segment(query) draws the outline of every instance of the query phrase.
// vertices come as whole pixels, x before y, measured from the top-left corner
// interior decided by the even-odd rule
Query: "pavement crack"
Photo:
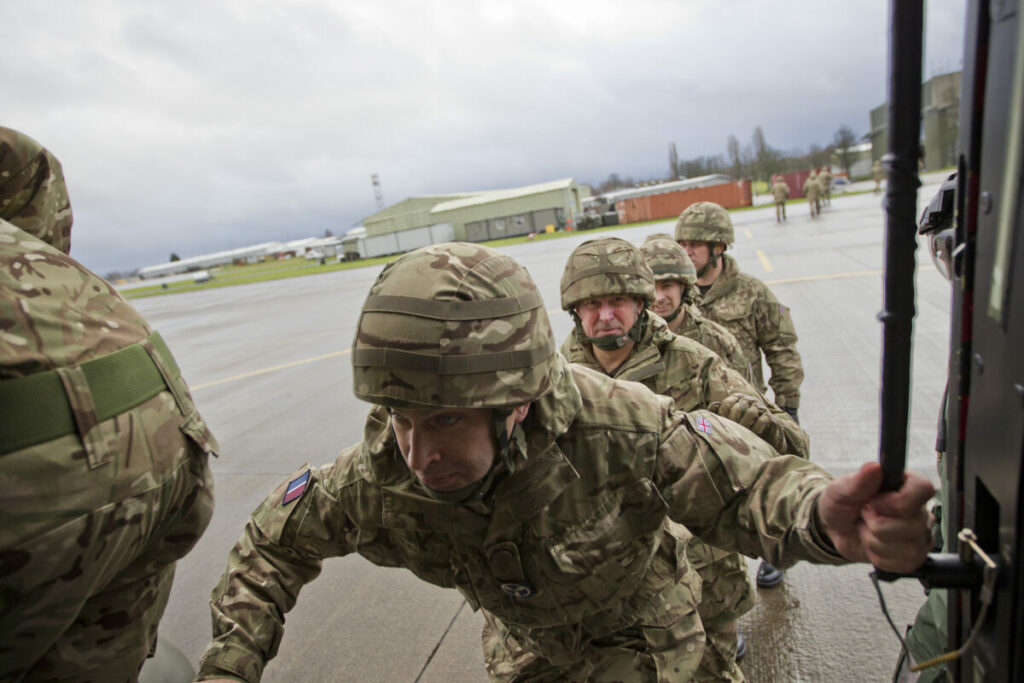
[[[463,600],[427,658],[422,668],[414,680],[414,683],[419,683],[447,635],[448,635],[461,612],[466,605],[466,601]]]

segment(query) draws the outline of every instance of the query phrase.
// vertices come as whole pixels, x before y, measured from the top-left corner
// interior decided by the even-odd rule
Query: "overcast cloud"
[[[797,2],[781,0],[441,1],[336,0],[43,0],[36,2],[0,2],[0,22],[5,27],[0,70],[0,123],[26,132],[51,149],[64,164],[75,215],[72,255],[101,274],[165,262],[172,251],[184,257],[268,241],[341,233],[376,210],[370,175],[379,173],[386,205],[413,195],[509,187],[565,178],[598,184],[612,172],[641,179],[666,175],[669,143],[676,142],[680,159],[725,153],[728,134],[746,143],[760,124],[770,145],[785,150],[828,144],[842,123],[861,135],[869,131],[868,111],[886,99],[887,3],[879,0]],[[965,0],[928,1],[925,77],[961,69]]]

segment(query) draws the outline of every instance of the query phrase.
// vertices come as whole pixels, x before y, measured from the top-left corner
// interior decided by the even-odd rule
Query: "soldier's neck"
[[[635,346],[635,342],[631,341],[621,348],[610,351],[603,350],[591,344],[592,351],[595,357],[602,368],[608,376],[614,376],[616,372],[629,356]]]
[[[674,333],[678,334],[678,332],[686,318],[686,309],[685,305],[681,305],[677,316],[671,321],[667,323],[669,330]]]

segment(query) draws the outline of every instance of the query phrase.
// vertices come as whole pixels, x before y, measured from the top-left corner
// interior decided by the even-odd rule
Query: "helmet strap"
[[[680,305],[672,312],[663,318],[668,323],[670,323],[676,319],[679,315],[682,310],[683,306],[682,299]]]
[[[709,257],[707,262],[697,272],[697,278],[698,280],[702,278],[711,270],[718,267],[725,249],[725,245],[722,245],[721,252],[716,249],[720,243],[715,243],[713,244],[709,244]]]
[[[593,337],[588,337],[583,330],[582,323],[574,309],[570,309],[570,314],[574,320],[576,337],[580,342],[591,344],[597,348],[606,351],[614,351],[622,348],[631,342],[640,342],[645,334],[648,320],[646,305],[644,304],[634,324],[626,334],[613,336],[608,335]]]

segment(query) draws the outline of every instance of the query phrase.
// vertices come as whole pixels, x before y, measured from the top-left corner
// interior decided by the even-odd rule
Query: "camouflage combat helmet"
[[[587,241],[579,245],[569,257],[561,281],[561,301],[563,309],[569,312],[575,323],[575,334],[579,340],[605,350],[614,350],[623,347],[631,341],[640,341],[646,328],[647,308],[655,301],[654,276],[637,247],[621,238],[608,237]],[[643,299],[644,306],[635,323],[625,335],[589,337],[584,332],[581,320],[575,310],[575,305],[582,300],[607,296],[634,296]]]
[[[446,243],[425,247],[404,255],[387,265],[378,277],[364,303],[352,349],[354,394],[360,399],[392,408],[492,408],[497,455],[485,477],[455,491],[436,491],[419,482],[428,495],[444,502],[463,503],[481,499],[492,488],[501,464],[511,473],[524,452],[525,434],[517,423],[509,436],[505,423],[513,408],[539,398],[552,389],[561,370],[551,328],[541,296],[527,271],[512,259],[488,247],[467,243]]]
[[[655,282],[670,281],[678,281],[688,285],[696,284],[697,276],[696,269],[686,251],[675,241],[667,236],[653,239],[648,238],[639,248],[654,276]]]
[[[673,240],[673,235],[666,233],[654,233],[645,237],[644,243],[649,242],[653,240],[660,239],[664,239]]]
[[[470,243],[449,243],[427,246],[402,256],[387,265],[372,286],[361,313],[352,350],[354,394],[362,400],[391,407],[424,408],[510,408],[534,400],[551,389],[557,369],[553,336],[542,298],[527,271],[514,260],[490,248]]]
[[[700,241],[712,243],[723,243],[730,246],[734,241],[734,231],[731,218],[726,210],[721,206],[713,202],[702,201],[692,204],[683,211],[676,223],[674,237],[676,241]]]
[[[11,129],[0,126],[0,218],[67,254],[70,250],[70,237],[73,218],[60,162],[47,150],[30,137]]]
[[[637,247],[621,238],[608,237],[587,241],[579,245],[570,255],[561,280],[561,302],[563,310],[570,311],[577,302],[587,298],[617,295],[640,296],[648,306],[654,300],[654,276]]]

